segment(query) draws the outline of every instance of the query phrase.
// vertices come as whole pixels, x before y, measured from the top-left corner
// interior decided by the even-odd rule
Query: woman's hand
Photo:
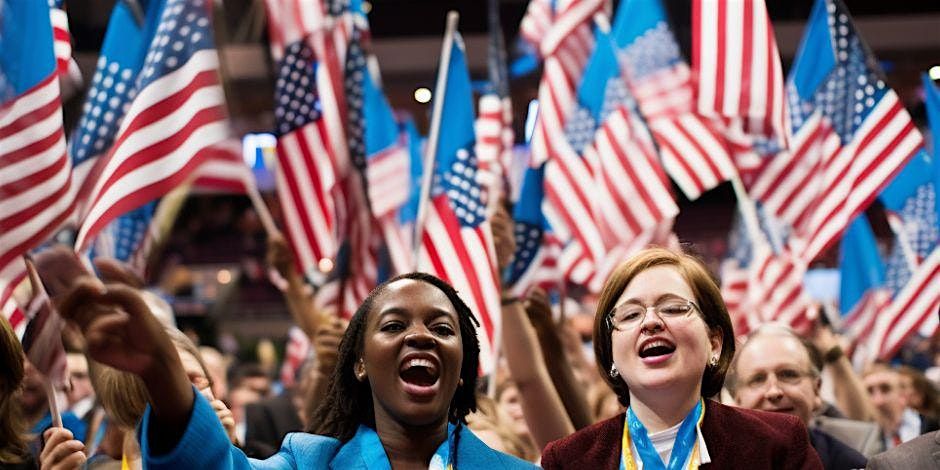
[[[151,397],[152,415],[148,431],[151,454],[158,455],[167,452],[174,447],[186,429],[193,405],[192,386],[184,370],[178,354],[163,327],[147,306],[137,289],[121,284],[104,284],[94,277],[86,276],[79,279],[59,305],[61,316],[77,325],[86,339],[87,355],[97,362],[141,376]]]
[[[43,434],[44,442],[45,442],[40,455],[40,468],[43,470],[58,470],[81,469],[86,460],[83,443],[74,439],[72,432],[65,428],[58,427],[54,427],[46,430]]]
[[[136,289],[120,284],[105,285],[93,277],[87,276],[78,280],[73,290],[61,300],[60,311],[62,316],[78,325],[86,340],[88,353],[94,360],[118,369],[136,374],[146,379],[148,375],[165,371],[160,368],[172,359],[180,361],[162,326],[150,311]]]
[[[238,446],[238,440],[236,430],[236,425],[234,417],[231,411],[223,401],[215,398],[210,389],[206,388],[200,392],[206,397],[223,427],[231,443]]]

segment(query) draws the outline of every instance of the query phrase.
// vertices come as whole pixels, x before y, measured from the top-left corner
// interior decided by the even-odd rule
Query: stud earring
[[[613,379],[619,378],[620,374],[615,364],[612,364],[609,372],[609,376]]]
[[[709,361],[708,364],[710,367],[714,368],[718,366],[719,362],[718,356],[712,356]]]

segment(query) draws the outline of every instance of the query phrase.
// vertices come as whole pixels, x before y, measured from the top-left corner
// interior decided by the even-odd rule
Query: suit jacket
[[[265,460],[250,459],[239,449],[231,444],[217,417],[206,399],[194,389],[195,397],[193,409],[185,431],[174,449],[163,455],[152,455],[149,448],[148,437],[150,433],[160,431],[150,429],[150,409],[148,405],[138,430],[144,468],[159,470],[193,469],[208,470],[288,469],[321,470],[332,469],[369,470],[365,462],[376,461],[376,452],[385,453],[381,447],[363,446],[365,439],[360,431],[355,437],[344,443],[335,438],[305,433],[291,433],[285,437],[278,453]],[[462,428],[456,450],[457,463],[460,469],[483,469],[487,470],[510,469],[535,469],[534,465],[491,449],[481,441],[467,428]]]
[[[940,468],[940,430],[921,436],[888,451],[870,458],[867,468],[876,470],[889,469],[923,469]]]
[[[246,431],[243,449],[248,457],[259,458],[267,458],[277,453],[280,444],[288,433],[302,431],[303,425],[289,393],[286,391],[280,395],[245,406],[245,421]]]
[[[834,418],[826,416],[820,416],[816,418],[814,427],[836,438],[864,455],[869,457],[885,450],[880,428],[876,423],[842,418]]]
[[[865,468],[867,461],[866,457],[851,447],[832,436],[818,429],[810,429],[810,441],[822,461],[823,465],[826,470],[848,470]]]
[[[701,429],[711,461],[701,467],[706,469],[744,468],[777,469],[823,469],[822,463],[810,444],[808,432],[798,418],[789,415],[730,407],[711,400],[705,400],[706,407]],[[546,469],[619,469],[621,457],[621,443],[625,413],[581,430],[565,438],[549,443],[543,451],[541,464]]]

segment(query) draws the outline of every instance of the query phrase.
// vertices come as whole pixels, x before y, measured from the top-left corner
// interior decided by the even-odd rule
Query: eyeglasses
[[[612,328],[621,331],[628,331],[636,328],[642,323],[646,316],[647,312],[651,309],[665,322],[670,320],[688,316],[695,310],[701,311],[697,305],[690,300],[682,299],[668,299],[651,306],[646,306],[638,303],[628,302],[615,307],[608,316],[608,320]]]
[[[768,387],[770,375],[774,376],[777,382],[787,385],[797,385],[805,378],[813,376],[812,373],[790,368],[784,368],[770,373],[764,372],[759,372],[747,378],[744,382],[744,386],[751,389],[762,390]]]

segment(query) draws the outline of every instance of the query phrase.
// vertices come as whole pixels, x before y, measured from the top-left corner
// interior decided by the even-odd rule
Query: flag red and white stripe
[[[63,129],[58,80],[55,74],[51,74],[27,92],[0,108],[0,276],[13,263],[17,262],[22,255],[48,238],[62,223],[70,213],[74,200],[71,182],[71,166],[67,156]],[[11,278],[1,277],[8,282]]]
[[[845,143],[828,166],[824,167],[823,186],[819,188],[824,193],[809,219],[806,230],[797,237],[805,241],[805,245],[799,244],[795,253],[808,262],[812,260],[839,237],[854,217],[868,206],[880,192],[893,178],[922,144],[922,137],[895,93],[890,89],[872,111],[850,141]]]
[[[692,61],[693,73],[697,78],[697,110],[704,116],[715,118],[741,118],[745,133],[777,141],[781,148],[787,148],[789,127],[784,107],[784,81],[778,48],[764,1],[712,0],[694,0],[692,4],[693,37]]]
[[[940,248],[935,248],[931,254],[918,266],[907,285],[897,294],[887,309],[879,313],[871,339],[872,350],[877,351],[877,357],[886,360],[892,358],[911,334],[919,330],[925,322],[935,321],[940,313]]]
[[[538,167],[552,156],[565,138],[565,123],[576,101],[575,93],[586,65],[594,46],[592,19],[594,14],[603,10],[605,4],[603,0],[571,0],[559,2],[550,27],[539,43],[539,51],[544,60],[543,75],[540,81],[538,96],[539,110],[531,141],[532,154],[531,166]]]
[[[244,194],[248,192],[250,186],[254,184],[254,177],[250,169],[245,162],[242,152],[242,143],[236,139],[228,139],[223,142],[213,146],[206,150],[206,161],[196,170],[193,185],[193,191],[205,190],[204,191]]]
[[[204,49],[194,53],[182,67],[157,79],[139,92],[123,121],[114,145],[106,156],[107,160],[92,192],[92,203],[77,235],[76,246],[78,250],[86,250],[91,239],[112,220],[124,213],[168,192],[188,178],[207,158],[207,149],[229,137],[229,129],[225,109],[225,98],[217,75],[218,61],[215,49]]]
[[[420,246],[418,269],[432,273],[450,281],[480,321],[485,338],[481,338],[480,365],[484,372],[495,371],[494,354],[501,315],[499,280],[496,270],[495,253],[489,221],[484,222],[472,227],[462,227],[450,206],[445,193],[431,199],[427,207],[427,216]]]

